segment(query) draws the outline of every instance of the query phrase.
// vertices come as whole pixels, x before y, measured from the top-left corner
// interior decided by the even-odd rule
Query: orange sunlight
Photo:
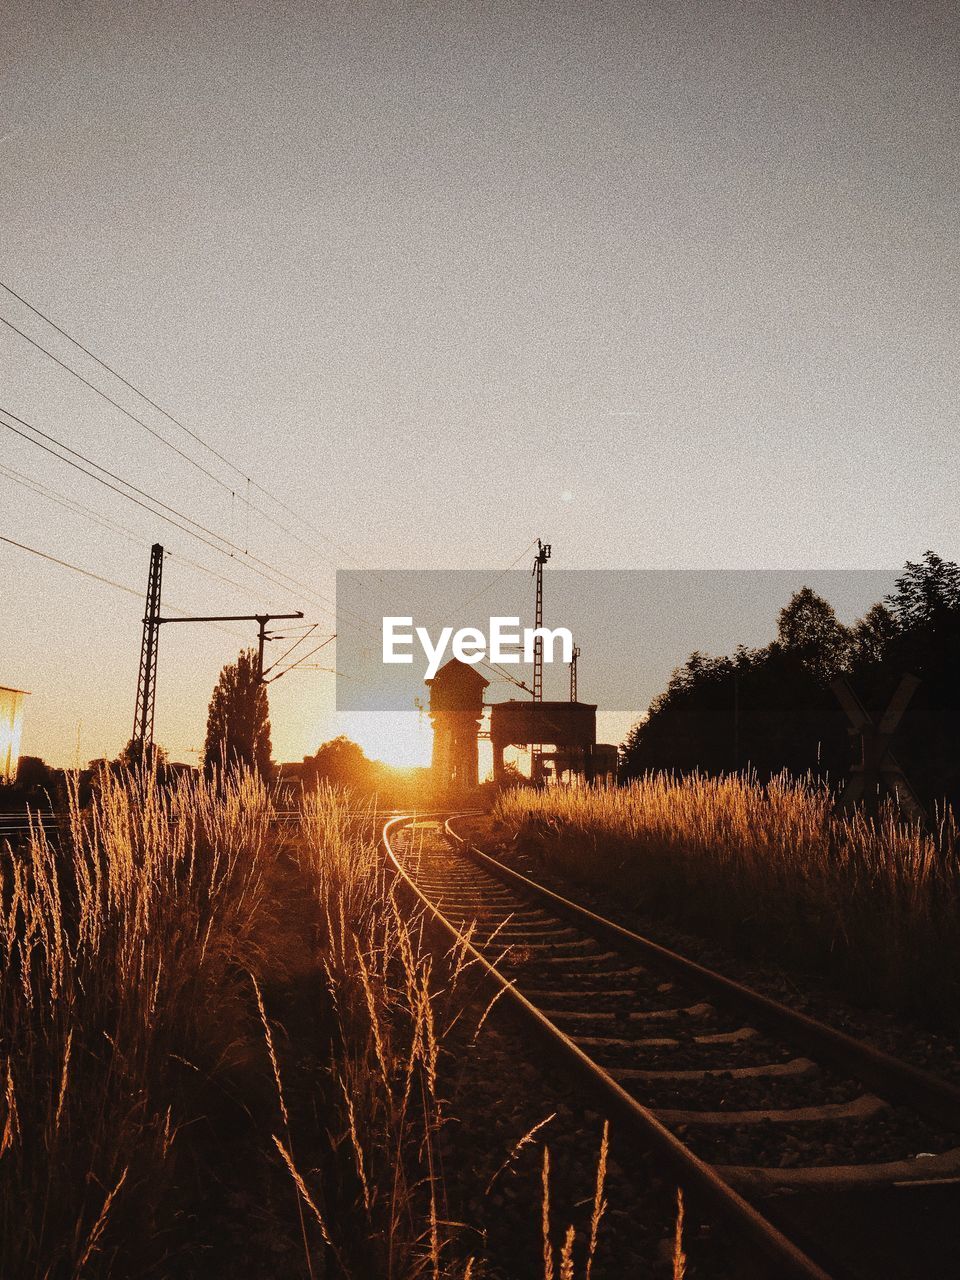
[[[380,713],[376,712],[340,713],[340,731],[360,745],[368,757],[401,768],[429,766],[431,760],[432,734],[429,718],[413,712]]]

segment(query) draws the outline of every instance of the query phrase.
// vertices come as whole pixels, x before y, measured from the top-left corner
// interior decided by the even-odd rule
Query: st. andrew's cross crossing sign
[[[876,723],[862,704],[845,678],[839,677],[831,682],[831,688],[850,721],[849,733],[860,740],[859,760],[851,766],[851,775],[838,802],[838,811],[851,813],[861,801],[866,812],[876,815],[881,787],[886,790],[906,817],[922,820],[923,810],[902,769],[890,750],[890,743],[904,713],[921,681],[913,674],[905,674],[900,682],[880,720]]]

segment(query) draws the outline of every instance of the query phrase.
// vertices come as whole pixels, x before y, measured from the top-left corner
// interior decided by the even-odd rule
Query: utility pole
[[[164,550],[161,544],[153,544],[151,551],[146,600],[132,740],[134,752],[139,748],[139,758],[143,759],[153,742],[154,718],[162,578]]]
[[[259,626],[258,644],[257,677],[258,684],[263,684],[264,668],[264,650],[266,638],[266,627],[269,621],[276,619],[296,617],[303,617],[302,613],[294,615],[257,615],[256,620]]]
[[[188,616],[174,618],[160,617],[162,563],[164,552],[160,543],[152,547],[148,586],[133,738],[134,751],[139,747],[141,759],[152,745],[156,691],[156,676],[159,629],[161,625],[178,623],[256,621],[259,629],[258,642],[257,679],[259,684],[263,684],[263,664],[267,625],[274,620],[303,619],[303,611],[281,614]]]
[[[538,538],[538,550],[534,561],[533,570],[536,585],[535,602],[535,627],[538,631],[542,627],[543,617],[543,567],[550,557],[552,549],[550,544],[545,544]],[[543,702],[543,640],[541,635],[535,634],[534,648],[533,702]],[[531,744],[531,781],[536,784],[540,781],[541,769],[541,743]]]
[[[581,651],[578,645],[574,645],[570,665],[570,702],[575,704],[578,700],[577,679],[578,669],[578,661]]]

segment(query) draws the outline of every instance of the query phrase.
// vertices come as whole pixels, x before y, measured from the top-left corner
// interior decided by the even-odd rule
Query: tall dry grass
[[[934,833],[901,821],[889,807],[875,823],[861,816],[836,818],[827,789],[781,776],[764,785],[749,776],[687,777],[653,774],[621,788],[519,788],[499,796],[494,816],[526,837],[543,858],[573,876],[633,897],[647,911],[662,911],[736,946],[742,952],[827,973],[855,996],[943,1024],[955,1024],[960,1008],[960,973],[950,959],[960,953],[960,841],[954,817],[948,812]]]
[[[142,1259],[128,1252],[150,1238],[177,1136],[179,1083],[185,1070],[211,1070],[232,1051],[231,1002],[240,1000],[238,959],[245,952],[259,900],[270,809],[268,793],[254,778],[233,776],[220,785],[184,779],[168,790],[151,773],[115,775],[103,772],[89,808],[82,812],[73,788],[67,829],[53,841],[39,826],[24,846],[0,852],[0,1272],[5,1277],[66,1277],[135,1273]]]
[[[437,1138],[447,1116],[437,1077],[442,1038],[462,1008],[457,987],[463,972],[462,956],[452,954],[438,971],[431,951],[422,939],[420,921],[399,903],[377,844],[376,826],[367,815],[350,810],[355,803],[348,793],[324,785],[304,798],[301,857],[320,904],[323,929],[320,948],[329,1000],[330,1072],[323,1097],[335,1160],[323,1179],[309,1180],[298,1167],[294,1151],[284,1157],[310,1196],[309,1206],[342,1272],[352,1276],[379,1275],[387,1279],[453,1275],[461,1226],[449,1223]]]

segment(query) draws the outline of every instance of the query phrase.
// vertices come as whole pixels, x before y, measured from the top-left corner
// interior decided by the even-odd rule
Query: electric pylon
[[[534,702],[543,702],[543,637],[539,634],[543,619],[543,567],[551,555],[551,545],[538,540],[538,550],[534,561],[533,570],[536,585],[535,604],[535,621],[533,691],[532,696]],[[537,784],[541,779],[541,743],[531,744],[531,781]]]
[[[134,759],[144,760],[152,745],[153,737],[162,577],[164,551],[161,544],[153,544],[151,554],[146,600],[132,742]]]
[[[533,567],[536,584],[535,611],[535,627],[538,631],[542,627],[543,613],[543,567],[551,555],[551,545],[542,543],[538,538],[538,550]],[[543,671],[543,638],[538,633],[535,637],[534,650],[533,701],[542,701]]]

